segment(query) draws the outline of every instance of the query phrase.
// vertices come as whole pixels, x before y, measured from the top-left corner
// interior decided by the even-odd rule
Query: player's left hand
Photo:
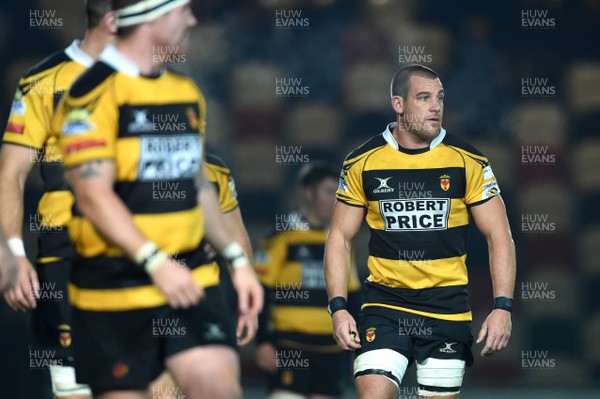
[[[252,318],[257,317],[263,307],[264,299],[264,293],[262,287],[258,281],[253,269],[249,263],[248,265],[235,268],[232,271],[232,281],[238,295],[238,309],[240,318]]]
[[[476,342],[478,344],[482,342],[487,337],[484,347],[481,352],[481,356],[489,356],[502,349],[507,346],[511,335],[512,326],[511,317],[511,313],[505,310],[499,309],[494,309],[483,323]]]
[[[255,336],[258,329],[258,320],[257,316],[245,316],[241,315],[238,320],[236,332],[238,346],[242,347],[246,345],[253,340]]]

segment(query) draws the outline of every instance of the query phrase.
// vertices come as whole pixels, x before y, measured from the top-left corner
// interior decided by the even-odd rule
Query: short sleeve
[[[50,88],[45,87],[43,91],[35,88],[37,87],[30,88],[26,94],[19,88],[27,83],[22,78],[12,103],[11,109],[3,139],[4,142],[25,146],[38,149],[42,148],[47,140],[50,130],[50,119],[52,103],[52,96]]]
[[[488,161],[484,158],[480,159],[474,159],[466,156],[466,181],[467,183],[465,197],[465,203],[469,206],[477,205],[487,201],[500,193],[500,189],[498,185],[497,180]]]
[[[336,195],[337,199],[351,206],[364,207],[368,207],[368,202],[365,195],[362,182],[362,162],[351,162],[346,160],[340,175],[339,186]]]

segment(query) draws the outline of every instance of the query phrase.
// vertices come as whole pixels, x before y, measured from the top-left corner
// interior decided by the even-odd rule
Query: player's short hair
[[[98,26],[102,20],[105,14],[112,10],[112,0],[85,0],[85,8],[87,23],[87,28],[92,29]]]
[[[340,174],[338,169],[333,165],[325,161],[312,161],[303,166],[298,173],[298,181],[300,186],[304,188],[315,187],[323,181],[328,178],[338,179]]]
[[[409,64],[401,67],[398,70],[395,74],[391,82],[390,91],[391,97],[399,96],[406,100],[408,95],[411,76],[415,75],[431,79],[437,79],[438,77],[437,73],[432,69],[420,64]]]
[[[132,26],[122,27],[117,27],[116,36],[122,39],[131,35],[137,28],[137,24]],[[113,6],[115,11],[119,10],[126,7],[133,5],[141,1],[139,0],[113,0]]]

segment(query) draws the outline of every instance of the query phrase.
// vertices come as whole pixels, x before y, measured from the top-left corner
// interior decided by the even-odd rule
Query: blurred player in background
[[[333,166],[323,162],[312,162],[304,166],[299,173],[299,182],[301,187],[302,209],[300,213],[288,215],[280,218],[273,234],[266,239],[256,259],[257,273],[266,290],[265,309],[259,318],[260,326],[258,331],[256,356],[258,365],[270,374],[269,387],[271,399],[334,398],[340,395],[342,390],[342,362],[346,358],[332,337],[331,320],[325,308],[327,301],[323,265],[324,246],[338,182],[339,173]],[[356,292],[360,287],[353,256],[349,254],[348,260],[350,269],[348,287],[349,292]]]
[[[89,397],[89,388],[76,384],[71,347],[71,319],[67,293],[67,281],[74,253],[70,241],[67,225],[71,217],[73,197],[64,179],[64,170],[61,163],[62,156],[57,146],[57,137],[51,130],[51,120],[58,102],[63,94],[83,71],[90,67],[105,46],[113,41],[116,30],[116,16],[111,13],[111,0],[88,0],[85,5],[87,17],[87,31],[82,41],[76,40],[64,50],[53,54],[35,66],[20,80],[12,106],[0,153],[0,223],[3,231],[9,238],[9,245],[19,264],[18,285],[4,296],[7,302],[14,310],[34,309],[32,322],[35,342],[45,348],[55,350],[57,357],[55,366],[50,366],[53,391],[57,397]],[[40,162],[44,193],[38,206],[37,216],[24,221],[24,186],[29,172],[35,162]],[[25,253],[22,237],[23,224],[38,229],[38,251],[35,270],[31,265]],[[56,292],[61,293],[60,298],[56,299]]]
[[[342,349],[358,351],[353,367],[359,398],[398,398],[400,384],[408,366],[415,360],[420,397],[458,398],[466,366],[470,366],[473,360],[471,349],[473,339],[470,326],[472,318],[467,293],[466,240],[470,214],[487,240],[495,300],[494,309],[483,324],[476,342],[487,339],[481,355],[491,355],[507,346],[511,331],[511,314],[516,270],[514,245],[499,188],[488,161],[480,152],[460,138],[446,132],[441,126],[444,107],[444,91],[435,71],[420,65],[408,65],[399,69],[391,83],[391,103],[398,120],[350,154],[344,163],[326,249],[325,270],[335,337]],[[368,263],[370,275],[366,281],[362,308],[358,325],[345,308],[347,292],[346,285],[350,268],[348,260],[353,240],[365,216],[371,232]]]
[[[90,385],[99,399],[143,398],[150,383],[167,367],[187,398],[239,398],[241,393],[234,321],[227,310],[218,287],[219,275],[217,265],[203,266],[205,257],[200,244],[204,235],[234,268],[232,280],[239,297],[238,307],[241,315],[256,315],[262,307],[262,290],[256,279],[249,260],[240,244],[232,240],[224,227],[214,187],[204,178],[202,170],[206,108],[204,98],[192,80],[164,68],[153,56],[162,47],[185,46],[187,31],[197,24],[188,0],[116,0],[113,5],[118,17],[117,43],[103,51],[98,60],[72,87],[62,103],[54,125],[61,132],[60,145],[77,197],[71,234],[80,258],[74,263],[70,288],[73,311],[73,328],[77,335],[74,345],[78,363],[78,378]],[[162,115],[177,118],[180,127],[165,127],[153,122]],[[205,231],[204,216],[220,219]],[[204,196],[200,208],[199,193],[205,190],[213,194]]]
[[[220,157],[207,152],[204,163],[204,171],[206,180],[213,184],[217,192],[221,212],[227,228],[235,241],[239,242],[250,259],[252,256],[252,247],[244,224],[239,205],[235,183],[230,170],[226,163]],[[244,346],[251,342],[255,335],[258,327],[257,317],[253,315],[238,315],[237,294],[231,280],[231,274],[226,260],[217,254],[209,243],[205,241],[203,245],[206,251],[208,263],[216,262],[219,266],[220,278],[220,287],[227,301],[226,308],[231,310],[234,316],[238,320],[236,333],[238,346]],[[164,372],[152,385],[148,393],[147,399],[159,399],[155,393],[164,393],[173,392],[175,384],[170,373]],[[208,214],[205,220],[205,229],[210,227]]]
[[[17,280],[18,274],[18,264],[15,257],[11,252],[2,231],[0,229],[0,294],[12,289]]]

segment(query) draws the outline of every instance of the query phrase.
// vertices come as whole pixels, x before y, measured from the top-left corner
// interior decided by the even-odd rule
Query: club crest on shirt
[[[445,174],[439,177],[440,181],[440,185],[443,191],[448,191],[450,187],[450,176]]]
[[[375,340],[376,336],[376,328],[374,327],[372,327],[367,329],[365,335],[367,342],[372,342]]]
[[[66,324],[62,324],[58,326],[59,334],[59,341],[62,347],[69,347],[71,344],[72,340],[71,331],[71,327]]]

